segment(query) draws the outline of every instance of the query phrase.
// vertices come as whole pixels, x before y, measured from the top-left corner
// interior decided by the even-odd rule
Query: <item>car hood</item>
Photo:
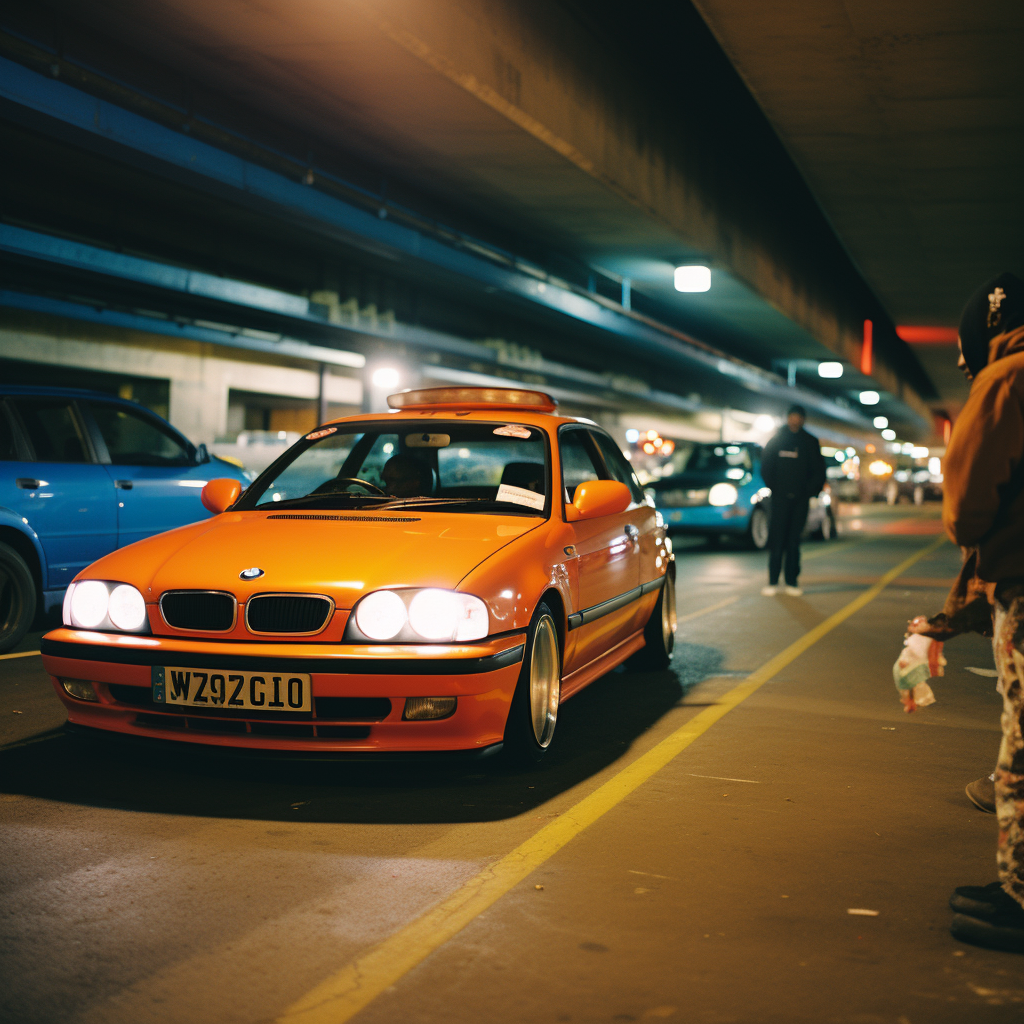
[[[231,591],[242,601],[252,594],[276,591],[327,594],[339,608],[350,608],[362,594],[383,587],[429,587],[454,588],[477,565],[516,538],[541,525],[541,518],[415,511],[390,514],[228,512],[207,521],[144,540],[112,554],[91,565],[84,575],[93,578],[117,579],[137,585],[150,602],[169,590],[189,589]],[[238,575],[250,567],[264,570],[256,580],[242,581]]]

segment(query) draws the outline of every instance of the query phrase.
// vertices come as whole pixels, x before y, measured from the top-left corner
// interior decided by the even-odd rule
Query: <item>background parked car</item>
[[[113,550],[148,536],[209,517],[200,500],[200,491],[210,477],[235,477],[245,485],[249,482],[240,467],[222,459],[213,461],[202,444],[197,448],[167,422],[138,404],[86,390],[0,385],[0,653],[16,645],[38,615],[60,603],[67,586],[82,568]]]
[[[647,486],[646,492],[661,512],[670,531],[702,535],[714,540],[724,535],[745,538],[752,547],[761,551],[767,545],[770,510],[770,493],[760,472],[761,446],[752,443],[730,442],[696,444],[681,460],[680,471]],[[805,533],[829,540],[835,535],[835,522],[829,489],[827,484],[822,493],[812,498]]]

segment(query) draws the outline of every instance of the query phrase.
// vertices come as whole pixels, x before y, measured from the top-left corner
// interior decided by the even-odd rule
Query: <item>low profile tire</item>
[[[504,758],[510,765],[528,767],[541,763],[554,740],[560,697],[561,669],[561,652],[553,613],[546,603],[541,602],[535,611],[528,634],[523,663],[506,724],[503,745]]]
[[[629,667],[641,671],[662,671],[669,667],[673,654],[677,622],[674,581],[671,576],[666,576],[666,580],[659,593],[658,599],[644,630],[645,646],[630,659]]]
[[[748,533],[748,541],[751,547],[756,550],[763,550],[767,547],[769,535],[769,521],[767,513],[763,508],[757,507],[752,511]]]
[[[0,653],[6,652],[18,644],[30,627],[35,616],[37,596],[35,584],[31,572],[22,557],[12,548],[0,542]]]

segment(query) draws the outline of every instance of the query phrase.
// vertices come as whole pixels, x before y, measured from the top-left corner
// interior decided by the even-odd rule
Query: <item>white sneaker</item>
[[[763,587],[761,591],[762,596],[775,596],[778,592],[780,588],[776,585],[768,585]]]
[[[798,586],[790,586],[788,584],[785,588],[785,593],[789,596],[798,597],[803,595],[803,590]]]

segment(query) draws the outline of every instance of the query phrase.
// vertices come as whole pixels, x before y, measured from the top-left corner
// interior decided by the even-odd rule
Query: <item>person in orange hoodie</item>
[[[972,630],[992,637],[999,691],[1003,698],[1002,739],[994,779],[998,834],[997,863],[999,880],[986,886],[959,886],[949,900],[954,913],[951,931],[954,937],[977,945],[1024,953],[1024,639],[1024,280],[1005,272],[980,287],[966,304],[959,329],[960,365],[972,383],[969,396],[954,427],[944,462],[943,524],[950,539],[960,546],[965,556],[962,569],[939,616],[913,620],[908,629],[941,640]]]

